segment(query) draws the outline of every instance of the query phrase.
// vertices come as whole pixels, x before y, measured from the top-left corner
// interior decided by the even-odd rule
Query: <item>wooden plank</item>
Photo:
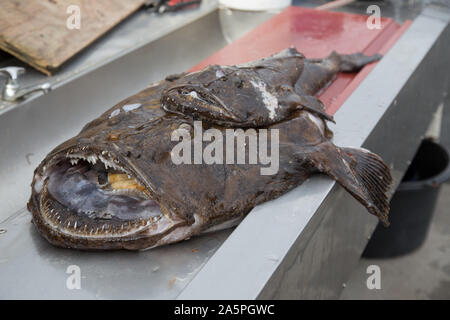
[[[45,0],[1,0],[0,17],[0,49],[8,52],[40,71],[49,75],[69,59],[135,11],[146,1],[144,0]],[[80,29],[68,29],[67,21],[71,14],[67,12],[67,8],[72,5],[80,7]]]

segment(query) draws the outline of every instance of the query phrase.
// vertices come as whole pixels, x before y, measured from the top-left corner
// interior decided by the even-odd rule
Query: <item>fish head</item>
[[[170,113],[174,113],[185,116],[186,115],[190,115],[200,119],[208,119],[222,121],[229,121],[238,122],[242,120],[240,116],[229,107],[230,103],[228,98],[221,93],[215,92],[208,88],[201,82],[190,81],[189,83],[185,83],[179,84],[169,87],[163,95],[161,100],[163,108]]]
[[[234,126],[264,125],[270,123],[274,118],[270,111],[278,108],[278,99],[290,93],[286,91],[286,87],[293,89],[302,72],[304,56],[294,48],[288,48],[268,58],[236,66],[221,66],[215,65],[209,66],[201,71],[187,74],[175,80],[162,94],[161,103],[165,111],[195,118],[208,120],[218,124],[228,124],[233,123]]]
[[[95,148],[90,145],[83,146],[77,145],[51,153],[35,171],[32,187],[32,194],[28,207],[33,215],[33,222],[44,237],[54,245],[79,249],[145,249],[182,240],[186,237],[186,233],[193,229],[186,218],[169,208],[169,202],[162,202],[151,181],[141,174],[135,163],[117,153],[107,145],[100,147],[97,143]]]

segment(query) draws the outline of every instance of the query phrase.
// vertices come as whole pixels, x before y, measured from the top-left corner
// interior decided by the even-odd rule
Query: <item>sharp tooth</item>
[[[97,157],[95,155],[91,155],[87,157],[88,162],[92,164],[96,164]]]
[[[74,226],[75,231],[77,228],[77,221],[75,221]]]
[[[70,227],[70,221],[69,222],[68,220],[67,227]]]

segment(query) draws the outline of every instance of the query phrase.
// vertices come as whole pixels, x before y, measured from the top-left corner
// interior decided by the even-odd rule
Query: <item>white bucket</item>
[[[225,7],[238,10],[253,11],[264,11],[281,9],[286,7],[291,4],[291,0],[219,0],[219,4]]]

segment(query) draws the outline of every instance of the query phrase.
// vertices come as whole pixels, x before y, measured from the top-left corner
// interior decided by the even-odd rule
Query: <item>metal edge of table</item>
[[[179,295],[177,299],[337,298],[352,269],[356,264],[377,223],[376,218],[367,214],[366,210],[333,181],[324,176],[315,176],[297,188],[277,199],[255,207]],[[331,127],[335,134],[334,141],[337,146],[363,146],[381,155],[391,167],[394,179],[393,193],[415,152],[437,106],[443,101],[449,82],[449,74],[440,63],[446,58],[443,48],[450,39],[450,10],[443,8],[429,7],[419,16],[337,112],[335,116],[336,124]]]

